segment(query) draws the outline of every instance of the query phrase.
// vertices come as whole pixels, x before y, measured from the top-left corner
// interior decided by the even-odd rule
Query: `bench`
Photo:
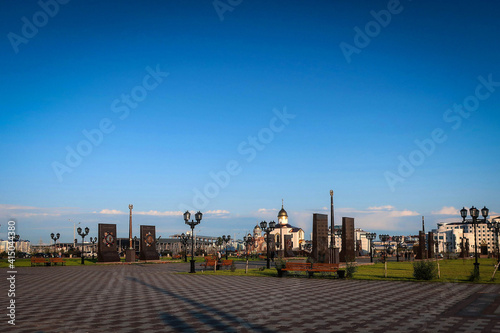
[[[339,263],[313,263],[311,268],[309,271],[311,278],[313,274],[317,272],[330,272],[334,273],[338,271],[339,267]]]
[[[55,265],[59,264],[64,265],[66,264],[66,260],[61,258],[50,258],[50,263],[51,265]]]
[[[233,260],[222,260],[221,265],[221,267],[225,267],[224,266],[228,267],[232,266],[233,262]]]
[[[31,259],[31,266],[35,266],[40,264],[45,265],[50,265],[50,261],[45,258],[33,257]]]
[[[211,260],[212,259],[208,260],[205,260],[205,262],[199,265],[202,266],[206,269],[209,267],[213,267],[217,265],[216,260]]]
[[[309,277],[312,277],[314,273],[323,272],[330,272],[334,273],[336,272],[340,273],[344,273],[344,271],[339,271],[339,264],[319,263],[298,263],[286,262],[285,268],[281,269],[283,271],[302,271],[307,272]],[[343,277],[345,274],[339,274],[339,277]]]
[[[309,271],[311,268],[311,264],[309,263],[300,263],[286,262],[285,268],[281,269],[284,271],[304,271],[309,272]]]

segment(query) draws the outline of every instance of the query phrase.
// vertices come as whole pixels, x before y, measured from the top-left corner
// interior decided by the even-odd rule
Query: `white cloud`
[[[10,218],[17,218],[21,217],[28,218],[26,217],[47,216],[62,216],[62,211],[70,209],[68,208],[45,208],[29,206],[25,206],[5,204],[0,204],[0,216]]]
[[[118,210],[110,209],[104,209],[100,211],[99,214],[116,215],[122,215],[127,213]],[[93,212],[96,213],[98,212]]]
[[[384,206],[376,206],[368,207],[368,210],[373,210],[377,211],[379,210],[390,211],[395,209],[395,207],[391,205],[386,205]]]
[[[226,210],[210,210],[203,214],[218,215],[222,215],[229,214],[230,212]]]
[[[394,217],[414,216],[416,216],[421,215],[417,212],[416,212],[408,210],[404,209],[406,210],[398,211],[391,211],[389,215],[389,216]]]
[[[0,210],[27,210],[40,209],[40,208],[28,206],[24,206],[5,204],[0,204]]]
[[[133,211],[133,215],[137,215],[156,216],[181,216],[183,213],[180,211],[161,211],[151,210],[149,211]],[[95,213],[109,215],[123,215],[128,214],[128,212],[124,212],[119,210],[111,209],[103,209],[99,212],[92,212]]]
[[[441,208],[442,209],[438,211],[434,211],[430,214],[437,215],[459,215],[459,213],[458,209],[457,209],[452,206],[445,206]]]
[[[158,216],[180,216],[184,214],[180,211],[166,211],[162,212],[154,210],[155,211],[152,210],[148,211],[140,211],[134,212],[134,214],[139,215]]]
[[[275,212],[278,210],[275,208],[269,209],[265,208],[262,208],[258,209],[257,213],[258,213],[266,214]]]

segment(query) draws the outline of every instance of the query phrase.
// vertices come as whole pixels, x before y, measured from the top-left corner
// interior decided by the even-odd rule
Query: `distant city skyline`
[[[72,242],[74,222],[90,228],[90,235],[97,236],[97,223],[117,223],[118,237],[128,237],[128,204],[134,204],[134,234],[139,234],[139,224],[155,225],[161,237],[187,231],[182,215],[186,209],[205,214],[195,232],[209,236],[228,234],[241,238],[262,220],[276,220],[282,198],[291,224],[302,228],[309,239],[313,213],[330,214],[330,189],[334,191],[335,223],[340,225],[342,216],[355,218],[355,226],[371,232],[402,235],[418,234],[423,216],[430,231],[438,222],[461,221],[459,210],[464,206],[489,207],[491,217],[500,216],[497,197],[500,138],[497,134],[500,117],[500,52],[498,11],[500,4],[492,0],[475,3],[464,1],[275,1],[207,2],[141,1],[80,1],[46,0],[4,3],[1,14],[2,106],[0,128],[0,185],[0,238],[6,238],[8,219],[15,219],[21,238],[50,244],[50,233],[61,233],[60,241]]]

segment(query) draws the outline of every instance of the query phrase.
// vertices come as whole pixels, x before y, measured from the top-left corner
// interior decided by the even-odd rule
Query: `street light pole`
[[[228,242],[229,242],[231,238],[230,235],[223,235],[222,238],[222,240],[225,244],[225,252],[226,260],[228,260],[228,246],[227,248]]]
[[[248,271],[249,253],[249,247],[253,246],[255,241],[255,240],[250,233],[246,236],[244,236],[244,242],[246,249],[246,264],[245,273],[246,275]]]
[[[267,255],[266,262],[267,260],[267,269],[270,269],[270,252],[269,237],[269,233],[275,229],[275,225],[276,225],[274,221],[269,222],[269,228],[266,221],[262,221],[260,224],[261,229],[266,235]]]
[[[187,247],[189,239],[189,236],[182,233],[180,237],[181,243],[182,244],[184,248],[184,252],[185,262],[187,262]]]
[[[489,209],[485,207],[481,209],[481,213],[484,219],[478,221],[479,211],[476,207],[472,206],[469,210],[470,215],[472,218],[472,222],[474,226],[475,248],[475,252],[474,275],[474,279],[477,280],[480,275],[479,271],[479,267],[477,247],[477,226],[478,222],[482,222],[487,223],[487,217],[489,213]],[[463,219],[462,223],[465,223],[465,219],[467,215],[467,211],[464,206],[460,212]]]
[[[82,228],[79,227],[77,230],[78,234],[82,237],[82,243],[81,260],[81,264],[84,265],[84,240],[85,236],[87,236],[89,232],[89,228],[87,227],[86,227],[84,232],[82,232]]]
[[[51,237],[54,241],[54,255],[56,252],[56,243],[57,241],[60,237],[60,233],[57,233],[55,236],[54,233],[51,233],[50,237],[51,235]]]
[[[399,262],[399,245],[401,240],[401,236],[394,236],[392,237],[395,242],[396,240],[396,242],[397,262]]]
[[[367,238],[370,242],[370,262],[373,262],[373,239],[377,238],[376,237],[376,233],[367,233],[366,236]]]
[[[92,260],[94,260],[95,246],[96,240],[97,242],[97,237],[90,237],[90,241],[92,244]]]
[[[191,215],[189,211],[187,211],[182,215],[184,216],[185,224],[189,225],[191,228],[191,234],[192,244],[191,255],[192,259],[191,260],[191,264],[190,273],[196,273],[195,270],[194,248],[194,230],[195,226],[199,224],[201,222],[203,214],[199,211],[195,214],[195,217],[196,221],[193,220],[189,221]]]
[[[383,235],[379,235],[379,239],[383,242],[384,242],[384,252],[385,250],[384,257],[384,273],[386,279],[387,277],[387,245],[386,241],[387,242],[389,238],[389,235],[385,234],[381,234]]]

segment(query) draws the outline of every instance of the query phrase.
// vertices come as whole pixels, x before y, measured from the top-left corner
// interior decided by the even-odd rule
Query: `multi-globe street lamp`
[[[159,237],[156,240],[156,251],[157,251],[160,256],[161,254],[161,246],[160,242],[161,236],[157,236]]]
[[[190,273],[195,273],[195,268],[194,249],[194,230],[195,226],[199,224],[201,222],[203,214],[199,211],[195,214],[195,217],[196,221],[193,220],[189,221],[191,216],[191,212],[187,211],[182,215],[184,216],[185,224],[189,225],[191,228],[191,234],[192,244],[191,255],[192,259],[191,260],[191,264]]]
[[[184,248],[184,252],[185,262],[187,262],[187,246],[190,238],[189,235],[185,235],[183,232],[180,236],[180,240],[182,245]]]
[[[82,232],[82,228],[80,226],[77,230],[78,234],[82,237],[82,243],[81,260],[81,264],[84,265],[84,240],[85,236],[87,236],[89,232],[89,228],[87,227],[86,227],[84,232]]]
[[[246,262],[245,275],[248,271],[248,263],[250,250],[249,249],[254,245],[255,241],[255,240],[250,233],[248,235],[243,237],[244,242],[246,251]]]
[[[231,239],[230,235],[223,235],[221,238],[223,242],[224,244],[225,242],[225,255],[227,261],[228,259],[228,243]]]
[[[390,236],[386,234],[382,234],[380,235],[379,236],[379,240],[383,242],[384,244],[384,262],[388,261],[387,260],[387,254],[388,256],[387,249],[387,241],[388,241]]]
[[[370,262],[373,262],[373,241],[376,237],[376,233],[368,233],[367,232],[366,237],[369,241],[370,247]]]
[[[498,239],[500,228],[500,221],[494,219],[490,222],[487,222],[488,228],[494,232],[495,236],[495,245],[497,253],[497,262],[500,262],[500,252]]]
[[[393,236],[392,238],[395,242],[396,240],[396,254],[397,262],[399,262],[399,250],[401,239],[402,239],[401,236]]]
[[[267,256],[266,260],[267,262],[267,269],[270,269],[270,251],[269,238],[270,232],[274,230],[276,225],[277,224],[273,221],[269,222],[269,227],[266,221],[262,221],[261,223],[260,221],[260,227],[262,231],[266,234]]]
[[[218,237],[215,243],[216,247],[217,245],[218,250],[218,254],[221,255],[221,247],[223,244],[223,242],[222,237]],[[219,258],[217,255],[217,260],[219,260]]]
[[[475,248],[475,252],[474,275],[474,279],[479,279],[479,264],[478,260],[477,241],[477,224],[480,222],[487,223],[487,217],[489,213],[489,209],[485,207],[481,209],[481,213],[484,219],[478,219],[479,211],[476,207],[472,206],[469,210],[470,215],[472,218],[472,223],[474,226]],[[467,209],[464,207],[460,210],[461,216],[463,219],[462,223],[464,223],[467,216]]]
[[[97,241],[97,237],[90,237],[90,241],[92,244],[92,260],[94,260],[95,248],[95,244]]]
[[[50,235],[52,240],[54,240],[54,253],[56,253],[56,243],[57,241],[60,237],[60,233],[56,233],[58,234],[51,233],[51,235]]]

